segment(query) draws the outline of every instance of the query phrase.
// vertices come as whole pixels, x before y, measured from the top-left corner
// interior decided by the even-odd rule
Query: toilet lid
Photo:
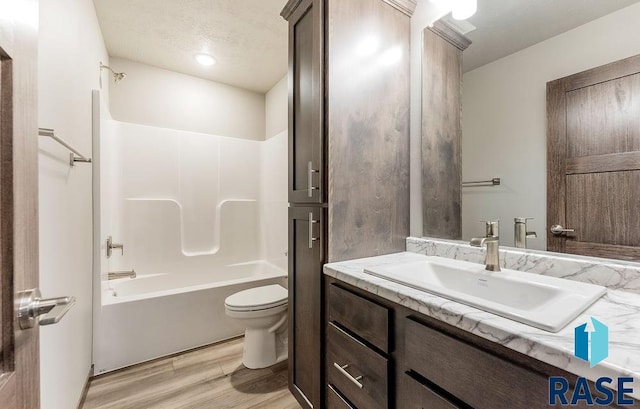
[[[262,310],[277,307],[286,304],[288,299],[288,290],[279,285],[268,285],[244,290],[234,294],[226,298],[225,303],[227,308],[238,311],[249,310]]]

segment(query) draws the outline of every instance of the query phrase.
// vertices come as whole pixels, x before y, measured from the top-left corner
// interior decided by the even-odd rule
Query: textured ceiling
[[[267,92],[287,71],[287,24],[279,15],[287,0],[93,0],[109,54],[170,70],[260,92]],[[216,58],[217,64],[210,67],[203,67],[194,60],[194,55],[201,52],[209,54]]]
[[[463,70],[466,72],[550,38],[622,8],[638,2],[638,0],[478,0],[478,10],[476,14],[467,20],[478,29],[465,35],[474,42],[464,53]]]

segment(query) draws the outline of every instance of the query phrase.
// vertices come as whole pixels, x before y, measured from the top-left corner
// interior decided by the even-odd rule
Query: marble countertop
[[[377,267],[422,260],[426,256],[414,253],[405,252],[381,256],[326,264],[323,269],[325,274],[386,299],[474,334],[574,374],[595,381],[598,377],[607,376],[614,379],[624,376],[634,377],[634,392],[631,396],[640,400],[640,295],[628,292],[609,289],[605,295],[558,333],[548,332],[523,324],[450,300],[364,273],[364,268]],[[582,324],[593,316],[609,327],[609,357],[594,367],[574,356],[574,327]]]

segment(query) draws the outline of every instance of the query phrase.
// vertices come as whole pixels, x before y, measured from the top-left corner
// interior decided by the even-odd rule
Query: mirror
[[[566,220],[548,220],[548,209],[562,193],[547,193],[548,162],[555,154],[548,155],[547,83],[555,80],[640,55],[637,24],[640,18],[640,4],[636,1],[579,0],[530,2],[526,0],[500,1],[478,0],[477,13],[465,21],[457,21],[446,15],[442,20],[473,42],[462,54],[461,141],[461,182],[488,182],[484,183],[463,183],[461,191],[461,234],[458,238],[467,242],[473,237],[483,237],[486,230],[482,220],[500,220],[500,244],[514,247],[515,218],[529,218],[526,230],[531,233],[526,243],[528,249],[563,251],[575,253],[638,260],[640,241],[637,231],[640,227],[637,186],[632,181],[639,177],[636,164],[622,169],[611,169],[589,176],[580,172],[564,175],[567,192],[562,198],[567,213]],[[640,148],[640,121],[634,119],[640,112],[637,102],[632,102],[632,92],[640,99],[640,86],[633,85],[639,76],[630,71],[629,85],[607,77],[610,90],[594,81],[583,94],[584,100],[577,101],[580,88],[566,90],[562,104],[569,112],[565,118],[569,150],[575,145],[575,157],[562,159],[568,164],[601,153],[620,155],[637,162],[637,152]],[[553,247],[554,236],[547,232],[556,223],[577,231],[562,233],[563,243],[570,247],[580,238],[590,235],[591,246],[600,250],[587,253]],[[607,199],[607,192],[617,184],[626,186]],[[587,98],[601,92],[600,106]],[[626,145],[622,147],[601,148],[607,136],[611,145]],[[612,174],[626,172],[619,180],[607,180]],[[423,167],[436,166],[423,160]],[[608,251],[612,245],[618,246],[615,252]],[[426,198],[422,205],[428,208],[430,204]],[[499,185],[493,182],[494,177],[500,179]],[[425,81],[423,76],[423,102]]]

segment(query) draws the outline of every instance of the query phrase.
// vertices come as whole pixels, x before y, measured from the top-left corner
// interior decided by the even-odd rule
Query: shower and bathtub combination
[[[245,357],[245,365],[257,367],[284,359],[286,355],[286,287],[287,205],[287,138],[285,132],[264,141],[255,141],[146,126],[101,119],[99,137],[99,209],[100,267],[99,301],[94,340],[96,374],[242,335],[247,327],[247,339],[272,353],[258,352],[267,360]],[[113,248],[108,258],[106,238],[122,246]],[[261,319],[257,329],[253,317],[271,315],[269,319]],[[262,305],[249,308],[246,303]]]

